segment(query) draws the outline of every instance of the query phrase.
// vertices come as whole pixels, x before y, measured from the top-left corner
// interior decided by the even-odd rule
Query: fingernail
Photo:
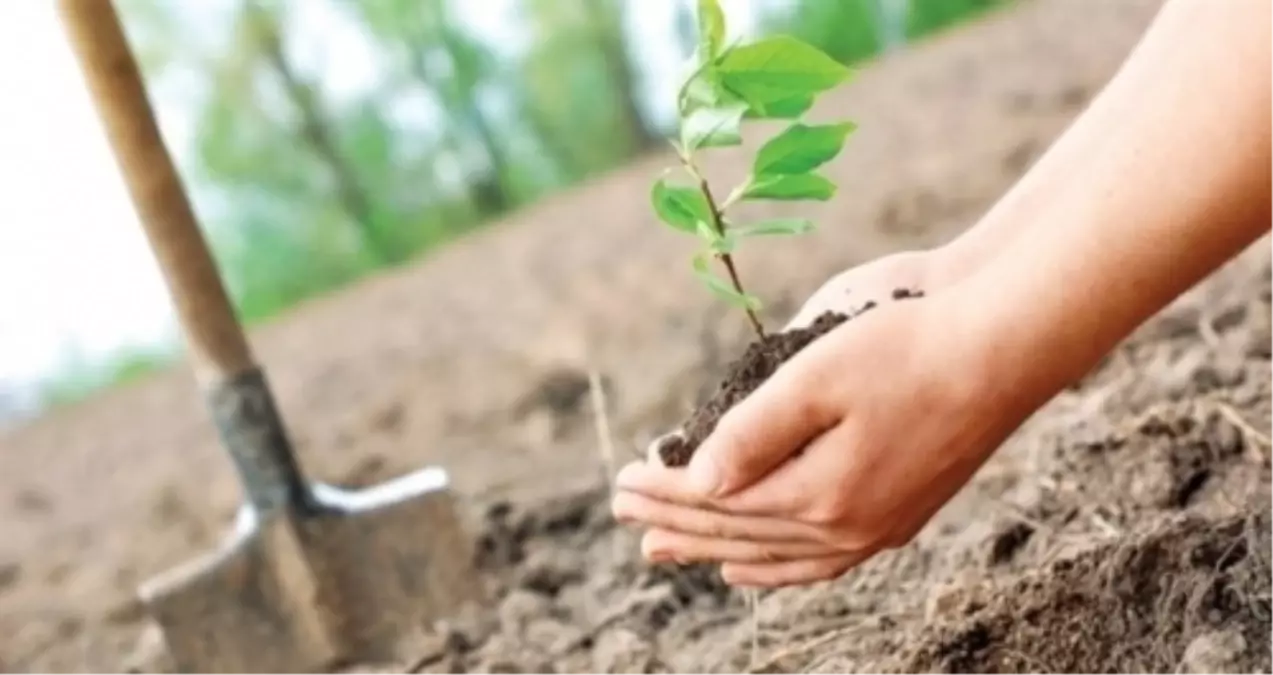
[[[671,561],[671,556],[666,550],[657,550],[655,551],[651,551],[646,557],[649,562],[659,564],[666,563]]]
[[[615,520],[620,523],[626,524],[629,519],[628,509],[623,500],[621,495],[616,495],[611,501],[611,513]]]

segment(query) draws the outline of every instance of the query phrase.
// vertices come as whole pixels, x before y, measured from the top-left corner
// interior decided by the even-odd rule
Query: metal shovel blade
[[[316,484],[311,491],[318,512],[301,518],[280,511],[259,519],[251,505],[241,509],[232,537],[220,551],[152,580],[140,589],[140,596],[162,629],[167,646],[179,670],[190,672],[312,672],[343,661],[394,662],[413,657],[412,649],[437,617],[483,597],[479,578],[471,568],[471,546],[455,515],[445,472],[432,467],[365,490],[349,491]]]

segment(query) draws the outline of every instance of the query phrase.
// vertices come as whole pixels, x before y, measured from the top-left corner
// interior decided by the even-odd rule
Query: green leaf
[[[799,174],[806,173],[820,166],[833,158],[840,152],[847,137],[857,126],[851,121],[837,124],[817,125],[794,124],[768,141],[758,152],[754,164],[753,173],[758,176],[778,174]]]
[[[762,308],[759,299],[748,294],[739,293],[728,281],[722,279],[711,273],[708,267],[708,258],[703,254],[697,254],[693,260],[693,266],[696,276],[714,293],[723,299],[737,306],[757,311]]]
[[[719,54],[725,35],[726,26],[724,13],[716,0],[698,0],[698,29],[700,45],[704,50],[708,61],[712,60]]]
[[[722,101],[722,93],[720,89],[712,80],[710,71],[706,69],[700,69],[692,74],[685,82],[678,100],[678,106],[683,116],[696,109],[717,107]]]
[[[721,107],[704,107],[694,110],[681,123],[681,142],[686,151],[690,152],[701,147],[719,147],[740,145],[742,141],[740,131],[742,116],[747,108],[746,104],[736,103]]]
[[[750,119],[798,119],[813,106],[814,98],[811,94],[780,99],[769,103],[760,103],[749,106],[743,118]]]
[[[791,36],[780,35],[736,48],[723,56],[716,68],[723,85],[759,109],[783,100],[806,96],[810,97],[830,89],[846,80],[850,74],[850,70],[818,49]]]
[[[822,175],[815,173],[787,175],[781,174],[755,177],[743,195],[744,199],[789,201],[796,200],[811,200],[826,201],[835,194],[836,186]]]
[[[697,47],[686,67],[686,73],[677,96],[678,109],[683,117],[700,107],[729,107],[735,105],[748,106],[746,102],[737,95],[727,90],[720,82],[714,66],[719,61],[735,49],[739,40],[737,38],[721,50],[720,54],[714,57],[704,57],[703,47]]]
[[[729,233],[737,238],[768,235],[797,235],[809,232],[814,229],[814,224],[809,219],[795,218],[778,218],[730,228]]]
[[[698,189],[668,185],[664,179],[659,179],[653,187],[651,197],[654,210],[661,220],[675,229],[694,234],[697,230],[697,223],[710,220],[710,210],[704,197]]]

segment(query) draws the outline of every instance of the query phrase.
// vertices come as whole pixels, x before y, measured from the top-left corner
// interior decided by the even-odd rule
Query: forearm
[[[994,351],[1007,371],[1030,380],[1006,384],[1043,400],[1086,372],[1135,327],[1267,231],[1270,224],[1269,4],[1265,0],[1175,1],[1168,4],[1124,68],[1060,142],[1046,181],[1031,175],[1023,179],[1016,206],[1033,225],[969,280],[969,295],[986,306],[978,311],[998,343]]]

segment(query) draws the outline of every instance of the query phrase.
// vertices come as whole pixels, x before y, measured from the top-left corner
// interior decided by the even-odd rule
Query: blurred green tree
[[[761,16],[765,32],[791,34],[817,47],[840,62],[848,64],[869,58],[881,51],[883,44],[876,5],[882,0],[835,0],[827,1],[805,0],[779,8],[771,8]]]
[[[942,29],[983,12],[1008,3],[1012,0],[910,0],[905,32],[909,38],[917,38]]]
[[[516,202],[507,185],[510,168],[507,137],[498,130],[502,124],[483,103],[482,95],[501,85],[500,64],[487,47],[457,22],[449,3],[444,0],[346,0],[349,6],[361,17],[369,31],[394,58],[403,75],[398,78],[398,85],[423,87],[440,105],[440,125],[448,139],[448,150],[464,164],[470,198],[481,215],[494,215],[515,206]]]
[[[656,48],[677,50],[677,60],[687,57],[694,40],[694,0],[516,0],[510,20],[516,44],[503,44],[465,19],[461,3],[487,0],[212,0],[184,3],[167,0],[119,0],[128,32],[150,84],[172,85],[180,92],[191,127],[190,142],[178,150],[185,178],[242,316],[250,321],[267,318],[310,296],[344,285],[378,267],[401,263],[507,211],[620,164],[660,144],[666,131],[653,122],[644,94]],[[752,0],[761,32],[791,32],[846,63],[867,59],[898,39],[913,39],[1010,0]],[[294,40],[310,37],[300,15],[319,6],[361,35],[376,59],[374,78],[353,94],[335,94],[328,72],[298,58]],[[639,32],[634,16],[661,1],[671,14],[665,26]],[[121,379],[135,376],[149,360],[128,356],[112,371]],[[174,112],[160,106],[161,123]]]

